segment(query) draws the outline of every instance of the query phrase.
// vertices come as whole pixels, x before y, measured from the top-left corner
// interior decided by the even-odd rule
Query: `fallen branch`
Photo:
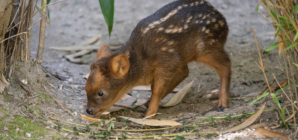
[[[240,117],[244,115],[245,114],[238,114],[240,115],[235,115],[229,117],[231,118]],[[224,116],[226,117],[213,117],[213,119],[224,119],[228,117],[229,116]],[[197,117],[195,118],[202,119],[207,119],[211,117]],[[272,108],[272,109],[265,110],[262,112],[266,112],[274,110],[276,108]],[[252,112],[254,113],[247,113],[247,115],[252,115],[256,113],[257,112]]]
[[[96,50],[101,46],[97,45],[89,45],[85,46],[81,45],[79,46],[59,46],[61,47],[57,46],[51,47],[49,48],[53,50],[66,51],[71,51],[86,50]],[[110,46],[111,50],[116,50],[120,48],[121,47],[116,47]]]
[[[147,119],[141,119],[131,118],[122,116],[119,118],[128,119],[129,121],[133,121],[132,122],[144,125],[151,126],[175,126],[182,125],[182,124],[175,121],[169,120],[163,120]]]

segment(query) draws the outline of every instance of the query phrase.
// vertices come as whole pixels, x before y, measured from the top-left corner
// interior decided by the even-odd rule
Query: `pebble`
[[[30,133],[26,133],[26,136],[30,138],[31,138],[31,134]]]
[[[73,112],[72,115],[77,116],[77,112]]]

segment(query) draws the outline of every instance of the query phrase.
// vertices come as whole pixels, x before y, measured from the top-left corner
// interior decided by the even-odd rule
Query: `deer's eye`
[[[99,91],[98,94],[98,96],[103,96],[104,94],[104,92],[103,91]]]

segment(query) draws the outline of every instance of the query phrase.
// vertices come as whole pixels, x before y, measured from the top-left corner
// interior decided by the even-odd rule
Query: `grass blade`
[[[49,20],[50,22],[50,12],[47,6],[47,14]],[[47,0],[47,5],[49,4],[51,0]]]
[[[285,120],[285,107],[282,108],[282,113],[281,118],[282,116],[282,121],[284,124]]]
[[[276,43],[272,45],[264,50],[266,52],[268,52],[277,48],[279,43],[280,42],[276,42]]]
[[[254,104],[255,102],[263,98],[264,97],[265,97],[269,95],[269,92],[267,92],[258,97],[249,104],[250,105]]]
[[[75,7],[77,3],[77,0],[76,0],[72,10],[71,15],[72,15]]]
[[[293,62],[293,63],[297,68],[298,66],[298,64],[297,64]]]
[[[279,93],[283,90],[287,89],[288,87],[292,85],[293,84],[289,84],[285,86],[281,89],[279,89],[275,92],[275,96],[276,95]]]
[[[279,101],[274,93],[271,93],[271,95],[273,99],[279,108],[281,109],[281,106]]]
[[[260,7],[259,3],[256,8],[256,15],[258,13],[259,9],[259,5]]]
[[[297,32],[294,38],[294,43],[298,37],[298,32]]]
[[[113,26],[114,12],[114,0],[99,0],[100,5],[102,12],[103,15],[105,20],[108,27],[109,35],[110,37],[112,30]]]
[[[285,50],[288,50],[296,46],[297,44],[298,46],[298,42],[295,43],[287,47]]]

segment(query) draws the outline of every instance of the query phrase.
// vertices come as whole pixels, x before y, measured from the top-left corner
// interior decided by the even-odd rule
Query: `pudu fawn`
[[[90,67],[91,71],[85,86],[88,101],[86,112],[91,115],[99,116],[103,112],[109,108],[116,102],[126,93],[131,90],[134,86],[151,84],[152,94],[149,103],[149,107],[146,116],[154,114],[158,111],[160,101],[178,85],[182,81],[187,77],[189,72],[187,62],[194,61],[201,62],[215,69],[220,77],[220,85],[218,111],[223,111],[223,109],[228,107],[228,100],[231,72],[231,63],[229,57],[224,48],[228,33],[228,27],[224,16],[219,12],[209,3],[203,0],[177,0],[165,6],[150,16],[140,21],[132,33],[129,39],[118,51],[111,52],[109,45],[102,45],[98,50],[96,60]]]

